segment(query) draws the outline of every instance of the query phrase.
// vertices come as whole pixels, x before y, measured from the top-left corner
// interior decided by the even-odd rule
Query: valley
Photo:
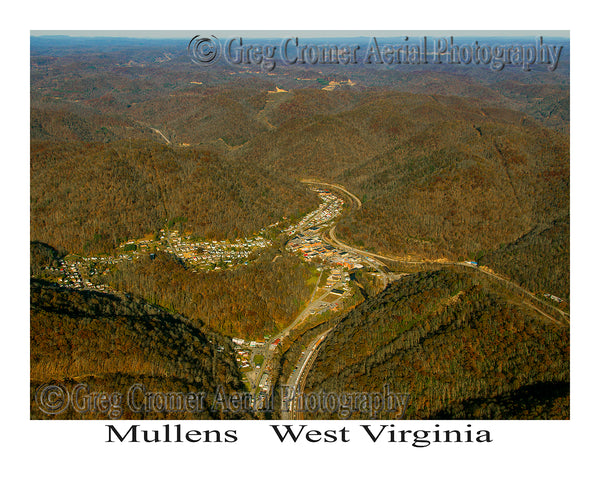
[[[350,72],[328,67],[295,66],[269,73],[218,63],[209,70],[192,67],[171,42],[146,48],[64,47],[43,39],[33,42],[31,85],[31,308],[37,321],[32,324],[32,390],[44,381],[71,383],[80,376],[115,390],[136,379],[163,388],[239,391],[252,397],[252,409],[239,417],[274,419],[323,418],[318,412],[299,412],[298,399],[314,391],[375,393],[388,386],[411,397],[407,418],[568,418],[570,298],[569,275],[569,168],[568,71],[534,72],[525,82],[514,69],[496,73],[441,67],[422,72],[357,67]],[[138,340],[145,348],[130,358],[123,352]],[[229,418],[224,414],[202,412],[202,418]],[[350,418],[367,418],[368,412],[357,409]],[[64,418],[97,418],[68,412]]]

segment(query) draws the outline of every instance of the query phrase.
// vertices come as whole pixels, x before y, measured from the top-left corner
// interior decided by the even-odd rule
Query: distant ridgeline
[[[474,261],[569,309],[570,91],[568,40],[556,72],[539,65],[531,73],[510,65],[499,72],[456,65],[353,66],[295,65],[267,73],[255,65],[228,65],[221,61],[206,69],[192,63],[181,41],[75,40],[60,37],[31,39],[31,358],[32,400],[37,387],[47,382],[88,383],[95,390],[117,391],[137,380],[164,391],[213,390],[219,384],[229,392],[241,386],[232,347],[223,334],[250,337],[282,328],[300,310],[310,293],[311,267],[285,250],[286,236],[273,234],[272,245],[239,269],[197,275],[175,258],[158,253],[102,272],[111,288],[136,295],[67,290],[53,283],[67,254],[93,255],[112,252],[123,242],[174,227],[183,235],[206,240],[240,239],[282,220],[293,222],[318,206],[318,197],[299,181],[308,178],[342,185],[363,202],[361,208],[345,209],[336,226],[336,238],[349,245],[402,259]],[[547,319],[490,278],[450,271],[409,275],[348,313],[326,339],[306,384],[309,391],[370,391],[384,386],[411,394],[408,418],[568,418],[569,395],[568,328]],[[56,418],[82,418],[81,414],[68,409]],[[41,415],[32,402],[32,416]]]

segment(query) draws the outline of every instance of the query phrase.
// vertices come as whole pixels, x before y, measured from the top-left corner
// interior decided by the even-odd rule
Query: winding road
[[[528,306],[533,308],[547,318],[557,323],[563,324],[562,320],[569,323],[570,314],[541,299],[534,294],[514,282],[486,269],[464,262],[418,260],[408,260],[395,257],[382,255],[355,248],[340,241],[336,236],[335,231],[336,225],[332,225],[327,235],[322,235],[325,240],[336,246],[368,258],[374,261],[378,260],[410,265],[439,266],[456,266],[470,269],[478,274],[482,274],[507,285],[513,289],[555,312],[559,313],[561,320],[556,319],[532,305],[524,302]],[[304,183],[308,183],[325,186],[336,189],[346,194],[356,201],[359,209],[363,205],[358,198],[339,185],[326,183],[322,183],[312,180],[303,180]],[[381,273],[381,268],[374,267]]]
[[[477,266],[463,262],[415,260],[408,260],[377,254],[356,248],[344,243],[337,238],[335,232],[336,225],[332,225],[327,234],[323,231],[321,238],[332,245],[354,253],[368,259],[370,265],[378,271],[384,280],[384,288],[390,280],[394,279],[394,275],[384,263],[385,261],[409,265],[444,266],[467,268],[474,274],[482,274],[505,284],[509,287],[560,314],[560,319],[555,318],[529,302],[522,300],[523,305],[528,306],[549,320],[562,326],[569,326],[569,314],[542,300],[519,285],[493,272],[485,270]],[[298,400],[303,394],[307,376],[317,357],[320,348],[326,337],[333,329],[333,327],[313,339],[309,346],[300,358],[296,368],[297,372],[292,372],[286,384],[292,397],[286,399],[289,409],[282,409],[282,419],[302,419],[302,412],[298,410]],[[305,183],[327,187],[337,190],[345,194],[355,202],[355,208],[362,208],[362,202],[354,195],[342,186],[313,180],[301,180]]]
[[[484,275],[494,280],[502,283],[542,306],[560,314],[558,319],[537,307],[531,302],[522,299],[522,304],[532,309],[549,320],[564,327],[569,327],[569,314],[544,301],[519,285],[493,272],[465,262],[421,260],[409,260],[370,252],[353,247],[339,240],[336,235],[334,223],[327,232],[321,232],[321,237],[323,241],[333,246],[353,253],[363,258],[365,262],[378,272],[383,280],[385,289],[390,282],[398,278],[398,272],[393,272],[385,262],[390,262],[394,264],[419,265],[433,268],[442,267],[459,267],[477,275]],[[293,396],[286,399],[289,409],[282,409],[281,414],[283,419],[297,419],[302,417],[302,413],[297,409],[297,401],[303,394],[307,376],[317,357],[320,348],[327,335],[334,329],[331,328],[325,332],[315,336],[296,364],[296,369],[292,372],[287,380],[286,385]],[[310,314],[315,305],[328,295],[335,286],[329,288],[315,300],[314,298],[318,289],[318,281],[306,307],[276,338],[283,339]],[[362,202],[344,187],[340,185],[305,179],[301,182],[337,190],[352,200],[352,208],[362,208]],[[264,373],[272,370],[271,364],[275,350],[267,347],[265,359],[257,377],[258,381]],[[256,392],[260,391],[257,386]]]

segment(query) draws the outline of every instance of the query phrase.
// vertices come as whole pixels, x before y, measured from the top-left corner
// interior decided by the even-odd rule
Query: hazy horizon
[[[428,36],[486,37],[511,37],[516,38],[533,36],[534,37],[542,36],[546,37],[570,39],[570,30],[543,30],[539,31],[529,30],[415,30],[407,31],[375,30],[291,30],[221,30],[205,31],[208,35],[225,36],[243,36],[249,38],[278,38],[292,35],[313,36],[310,38],[329,38],[370,37],[375,35],[383,37]],[[87,31],[71,30],[32,30],[29,37],[55,37],[82,38],[111,38],[159,40],[169,40],[188,39],[199,34],[199,31],[193,31],[183,30],[179,31],[145,30],[91,30]]]

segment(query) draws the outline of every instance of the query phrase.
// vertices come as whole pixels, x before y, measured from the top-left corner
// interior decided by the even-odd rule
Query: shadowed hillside
[[[490,419],[569,418],[569,328],[549,321],[493,285],[464,274],[440,271],[411,275],[396,282],[378,296],[370,298],[343,318],[326,339],[308,378],[305,390],[317,392],[381,392],[386,383],[393,392],[410,394],[410,404],[406,412],[407,419],[438,419],[443,418]],[[394,418],[397,412],[391,412],[381,418]],[[358,413],[352,418],[365,418],[366,412]]]
[[[83,381],[94,391],[120,392],[126,396],[127,389],[136,384],[143,384],[151,391],[207,392],[212,396],[220,384],[228,392],[243,391],[230,341],[204,327],[194,327],[183,317],[171,314],[145,303],[120,296],[62,289],[41,281],[31,280],[31,359],[32,418],[105,418],[97,412],[81,414],[69,409],[55,417],[45,416],[33,402],[33,394],[40,385],[59,382],[70,388]],[[219,413],[206,412],[170,414],[168,418],[219,418]],[[143,418],[126,410],[122,418]],[[164,414],[154,412],[145,418],[163,418]]]

